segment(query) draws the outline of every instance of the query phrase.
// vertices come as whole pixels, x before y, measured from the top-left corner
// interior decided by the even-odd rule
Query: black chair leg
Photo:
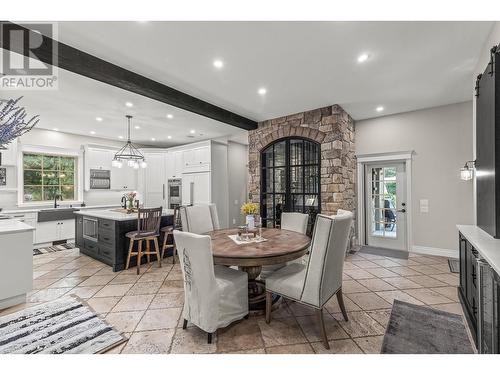
[[[212,335],[213,335],[212,333],[208,333],[208,344],[212,344]]]
[[[187,327],[188,322],[185,318],[183,322],[183,327],[181,328],[186,329]]]
[[[247,320],[249,319],[249,314],[248,314],[244,316],[244,319]]]

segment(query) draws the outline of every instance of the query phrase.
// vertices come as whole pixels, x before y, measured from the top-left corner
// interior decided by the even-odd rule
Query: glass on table
[[[256,215],[255,218],[255,224],[254,222],[255,227],[257,230],[257,238],[260,239],[262,238],[262,218],[260,215]]]

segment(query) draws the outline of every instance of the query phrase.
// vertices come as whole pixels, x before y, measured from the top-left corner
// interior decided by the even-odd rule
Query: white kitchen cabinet
[[[6,146],[7,150],[0,149],[1,158],[1,162],[0,165],[3,166],[16,166],[17,164],[17,144],[18,146],[16,139]]]
[[[37,214],[34,212],[31,212],[27,213],[21,213],[9,214],[12,218],[18,221],[22,222],[35,228],[36,229],[32,231],[32,243],[34,244],[36,241],[35,235],[36,231],[37,223]]]
[[[75,219],[70,219],[68,220],[55,221],[41,222],[37,223],[35,235],[36,241],[37,244],[46,243],[57,241],[70,239],[75,238]]]
[[[210,172],[199,172],[195,173],[183,174],[182,185],[182,201],[183,205],[196,204],[207,204],[211,203],[211,181]]]
[[[103,149],[93,148],[88,148],[86,152],[86,166],[89,169],[98,169],[111,170],[111,164],[114,154],[112,151]]]
[[[122,168],[111,167],[111,190],[129,190],[134,191],[137,187],[137,171],[129,167],[128,167],[125,162]]]
[[[210,148],[207,144],[207,146],[203,146],[185,150],[183,154],[183,173],[188,173],[210,171]]]
[[[176,151],[171,151],[167,152],[166,157],[166,179],[182,178],[183,166],[183,150],[178,150]]]
[[[143,170],[144,181],[143,185],[144,193],[144,203],[146,207],[160,207],[158,206],[166,207],[167,182],[166,175],[166,152],[159,152],[157,153],[149,153],[145,154],[147,160],[148,166],[147,168]]]

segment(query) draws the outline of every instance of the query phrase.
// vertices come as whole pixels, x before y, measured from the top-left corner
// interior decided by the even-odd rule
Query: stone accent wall
[[[249,193],[253,202],[260,203],[260,152],[269,144],[277,139],[296,136],[311,139],[321,144],[321,210],[323,214],[332,215],[340,208],[355,212],[355,198],[356,164],[354,153],[354,138],[355,132],[353,119],[338,104],[326,107],[264,121],[258,124],[258,129],[249,132]]]

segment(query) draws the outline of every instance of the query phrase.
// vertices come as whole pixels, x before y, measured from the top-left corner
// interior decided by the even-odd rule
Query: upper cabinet
[[[180,178],[182,177],[183,167],[183,155],[185,151],[181,150],[173,150],[167,152],[166,157],[166,175],[167,179]]]
[[[5,151],[4,149],[0,149],[1,161],[0,165],[3,166],[13,166],[17,165],[17,142],[15,139],[14,141],[7,145]]]
[[[183,156],[183,173],[187,173],[200,172],[210,171],[210,162],[211,158],[210,151],[210,146],[206,145],[206,146],[197,147],[190,149],[185,149]]]

